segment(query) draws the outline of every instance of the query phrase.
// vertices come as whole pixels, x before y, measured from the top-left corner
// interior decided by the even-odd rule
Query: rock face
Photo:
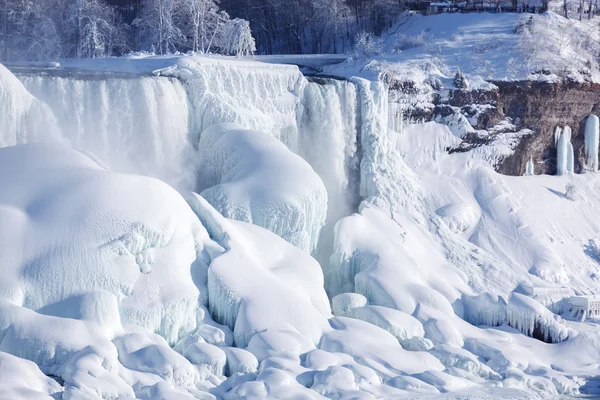
[[[526,171],[528,161],[532,158],[535,164],[535,173],[555,174],[557,169],[556,152],[554,133],[557,126],[570,126],[572,130],[572,143],[574,150],[575,165],[574,172],[579,173],[584,169],[584,139],[586,118],[591,114],[600,112],[600,84],[576,82],[565,80],[560,82],[516,81],[511,82],[501,81],[490,82],[497,88],[489,90],[453,90],[418,89],[413,85],[389,82],[390,102],[404,103],[403,118],[415,120],[437,120],[445,118],[454,113],[459,113],[467,117],[475,129],[489,129],[505,118],[510,118],[518,129],[530,129],[535,133],[524,136],[515,149],[514,154],[501,161],[497,166],[498,172],[508,175],[523,175]],[[467,134],[464,138],[464,148],[468,149],[485,144],[485,140],[475,134]],[[410,95],[428,99],[415,104],[410,104],[407,109],[405,99]]]
[[[586,118],[592,113],[596,114],[600,109],[600,84],[563,81],[559,83],[529,82],[493,82],[498,88],[498,109],[501,113],[514,119],[519,119],[521,124],[533,130],[535,134],[525,137],[518,146],[513,156],[506,158],[499,168],[499,172],[510,175],[522,175],[525,171],[527,162],[530,156],[536,163],[536,171],[548,174],[556,174],[556,147],[554,141],[554,132],[556,127],[568,125],[572,130],[572,144],[574,149],[575,163],[575,172],[582,172],[585,157],[583,150]]]

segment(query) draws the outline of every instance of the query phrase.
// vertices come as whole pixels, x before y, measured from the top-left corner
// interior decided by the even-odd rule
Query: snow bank
[[[327,192],[320,178],[303,159],[291,152],[279,141],[267,134],[256,131],[236,130],[228,130],[224,127],[206,131],[200,139],[199,148],[200,161],[198,168],[202,173],[198,183],[198,187],[202,195],[225,217],[252,223],[270,230],[303,250],[310,252],[316,249],[320,231],[325,222],[327,206]]]

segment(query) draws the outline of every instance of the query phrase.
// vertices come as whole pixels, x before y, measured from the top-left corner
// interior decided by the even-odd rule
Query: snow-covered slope
[[[341,64],[325,66],[324,71],[329,74],[337,74],[341,76],[389,74],[420,81],[431,76],[441,80],[445,86],[451,86],[451,81],[458,69],[469,76],[469,89],[490,86],[484,80],[525,80],[556,81],[560,77],[567,77],[576,81],[587,80],[600,83],[600,70],[594,54],[598,53],[597,20],[584,18],[581,22],[574,18],[568,19],[551,11],[541,14],[507,12],[503,13],[444,13],[428,16],[407,13],[392,27],[381,34],[381,55],[366,59],[360,56]]]

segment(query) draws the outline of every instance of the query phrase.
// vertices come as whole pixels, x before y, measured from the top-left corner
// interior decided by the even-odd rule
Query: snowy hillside
[[[21,374],[0,374],[0,398],[276,399],[483,398],[531,399],[594,393],[600,362],[600,329],[595,314],[600,275],[597,157],[599,132],[594,117],[586,134],[585,149],[590,171],[573,175],[574,155],[568,130],[562,130],[561,176],[539,175],[539,160],[528,165],[529,176],[504,176],[493,170],[498,160],[514,153],[518,142],[536,133],[505,120],[488,129],[475,129],[467,117],[421,122],[398,119],[388,74],[425,80],[433,76],[449,87],[459,67],[474,89],[491,85],[483,79],[525,78],[542,66],[518,64],[513,77],[505,58],[523,61],[529,54],[526,29],[545,29],[555,14],[534,15],[531,25],[519,14],[450,14],[428,17],[412,16],[397,27],[411,37],[424,34],[425,44],[368,61],[357,60],[324,67],[325,72],[349,78],[304,77],[292,58],[254,61],[202,56],[140,56],[64,62],[62,66],[22,65],[0,70],[0,364]],[[490,77],[478,70],[481,59],[495,66]],[[553,66],[579,52],[569,46]],[[383,47],[393,49],[400,37],[391,34]],[[471,146],[473,136],[493,138]],[[569,75],[583,77],[576,64]],[[313,57],[314,66],[328,63]]]
[[[506,12],[502,13],[446,13],[428,16],[416,14],[404,14],[396,25],[384,32],[381,37],[381,55],[363,60],[360,54],[347,64],[327,67],[326,72],[333,74],[380,73],[411,76],[415,79],[422,75],[438,77],[447,87],[457,70],[474,78],[472,88],[476,88],[484,80],[555,80],[559,77],[600,82],[600,71],[596,59],[599,49],[596,19],[571,20],[552,12],[538,14]]]

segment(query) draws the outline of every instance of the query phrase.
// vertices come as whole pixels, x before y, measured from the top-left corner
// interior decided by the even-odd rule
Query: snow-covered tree
[[[466,89],[468,86],[467,81],[463,73],[462,73],[459,68],[456,73],[453,82],[456,88],[461,89]]]
[[[368,57],[376,55],[381,54],[382,48],[381,40],[371,32],[363,31],[356,36],[355,45],[355,50],[359,56],[364,56]]]
[[[184,9],[181,0],[144,0],[142,3],[142,10],[139,17],[132,23],[137,30],[137,36],[143,50],[153,51],[159,54],[166,54],[176,52],[180,44],[184,41],[184,37],[179,26],[177,26],[177,21]]]
[[[220,38],[220,47],[223,53],[228,55],[245,56],[253,54],[256,50],[255,41],[252,35],[248,21],[236,18],[229,21],[227,21],[223,29],[223,33]]]
[[[73,49],[70,55],[73,55],[78,58],[92,58],[112,55],[112,44],[119,40],[119,33],[118,28],[115,23],[116,19],[114,10],[101,0],[74,0],[71,4],[67,6],[65,23],[67,42]]]
[[[189,39],[188,44],[191,50],[195,52],[209,53],[216,39],[229,19],[229,15],[225,11],[220,11],[217,3],[213,0],[183,0],[183,23],[184,27],[183,31]]]

